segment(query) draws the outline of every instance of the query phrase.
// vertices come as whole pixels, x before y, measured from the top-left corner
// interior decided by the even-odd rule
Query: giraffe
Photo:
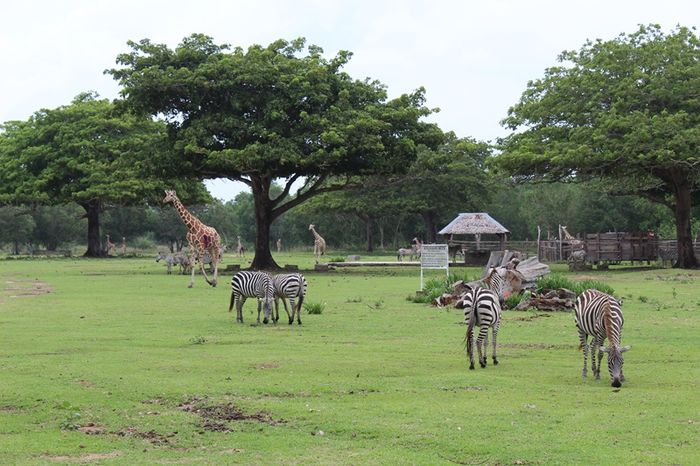
[[[326,243],[324,239],[317,233],[315,229],[315,225],[309,224],[309,229],[314,236],[314,254],[316,258],[316,263],[318,263],[321,255],[325,254],[326,247]]]
[[[200,269],[207,283],[214,287],[217,285],[218,265],[221,258],[221,252],[220,237],[217,231],[213,228],[204,224],[185,208],[177,196],[175,190],[166,190],[163,203],[172,202],[179,214],[188,231],[186,236],[189,244],[190,254],[190,263],[192,264],[191,279],[187,287],[192,288],[194,281],[195,267],[196,263],[200,263]],[[209,279],[204,268],[204,255],[207,251],[211,259],[211,263],[214,273],[212,280]]]
[[[282,242],[281,238],[278,238],[276,242],[276,246],[277,250],[278,253],[282,251]],[[700,236],[700,233],[699,234]]]
[[[111,236],[107,234],[106,237],[105,254],[108,255],[109,255],[110,251],[114,251],[116,248],[115,244],[111,241],[110,237]]]
[[[242,245],[240,236],[237,236],[237,251],[238,257],[245,257],[245,247]]]
[[[124,237],[122,237],[122,240],[120,248],[121,250],[121,254],[124,255],[126,254],[126,238]]]

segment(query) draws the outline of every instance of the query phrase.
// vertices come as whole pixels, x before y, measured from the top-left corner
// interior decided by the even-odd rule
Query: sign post
[[[423,269],[444,269],[448,278],[449,276],[449,265],[448,244],[423,244],[421,247],[421,255],[420,259],[421,263],[420,280],[420,290],[424,290],[424,282]]]

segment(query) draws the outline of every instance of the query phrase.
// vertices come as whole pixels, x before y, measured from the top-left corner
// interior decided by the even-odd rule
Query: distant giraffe
[[[316,258],[316,263],[318,263],[320,259],[320,256],[324,254],[326,249],[326,243],[324,239],[317,233],[315,229],[315,225],[309,224],[309,229],[314,236],[314,254]]]
[[[106,236],[106,240],[105,251],[106,255],[109,255],[110,251],[115,251],[116,247],[114,243],[111,241],[110,237],[111,236],[107,234]]]
[[[122,241],[120,246],[121,254],[124,255],[126,254],[126,238],[124,237],[122,237]]]
[[[245,257],[245,247],[242,245],[240,236],[237,236],[237,251],[238,257]]]
[[[416,250],[415,251],[416,255],[420,258],[422,249],[422,242],[416,237],[414,237],[412,241],[413,245],[412,247]]]
[[[214,228],[204,224],[185,208],[177,196],[175,190],[166,190],[163,203],[172,202],[179,214],[188,231],[186,236],[189,244],[190,254],[190,262],[192,266],[191,279],[188,287],[192,287],[194,282],[195,266],[198,262],[200,265],[200,269],[207,283],[214,287],[217,285],[218,265],[221,258],[221,243],[219,234]],[[213,279],[210,281],[204,268],[204,257],[206,251],[211,259],[211,265],[214,271]]]
[[[276,242],[276,246],[277,250],[278,253],[282,251],[282,242],[281,238],[278,238]]]

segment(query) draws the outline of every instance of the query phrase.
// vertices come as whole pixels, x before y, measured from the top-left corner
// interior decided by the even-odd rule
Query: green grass
[[[700,460],[699,348],[696,340],[700,329],[700,271],[661,270],[587,272],[586,277],[560,272],[574,281],[592,279],[612,286],[624,300],[625,326],[622,342],[633,346],[625,356],[626,382],[620,391],[611,388],[606,374],[601,382],[580,379],[582,359],[571,314],[506,311],[499,336],[499,366],[469,371],[463,344],[465,328],[460,310],[433,308],[404,299],[419,287],[418,269],[341,269],[328,273],[303,272],[309,281],[308,302],[324,304],[322,315],[303,313],[303,325],[253,326],[255,302],[246,302],[243,325],[235,323],[235,314],[227,312],[229,295],[228,276],[213,290],[198,276],[193,289],[187,289],[188,277],[165,275],[165,268],[151,259],[0,261],[0,464],[48,464],[97,461],[101,464],[461,464],[697,464]],[[311,254],[285,254],[277,261],[311,268],[314,262]],[[427,277],[439,279],[441,271]]]

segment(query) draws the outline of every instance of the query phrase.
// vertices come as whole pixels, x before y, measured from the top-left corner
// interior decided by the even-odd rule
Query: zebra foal
[[[231,281],[231,285],[232,291],[230,300],[229,313],[235,305],[237,314],[236,321],[243,324],[243,317],[242,308],[247,298],[254,297],[258,299],[258,310],[257,323],[260,323],[261,304],[264,308],[264,319],[263,321],[266,325],[272,312],[272,302],[274,299],[274,294],[273,281],[271,276],[264,272],[241,271],[235,274]]]
[[[579,333],[580,347],[583,351],[584,361],[582,373],[583,378],[587,378],[587,363],[589,346],[587,337],[591,336],[591,366],[596,380],[600,380],[600,371],[603,353],[608,353],[608,369],[612,380],[611,385],[616,388],[621,387],[624,377],[622,369],[624,362],[622,354],[631,348],[628,346],[620,347],[622,329],[624,321],[620,305],[616,299],[609,295],[593,289],[588,289],[579,295],[575,304],[575,322]],[[601,347],[607,337],[609,347]]]
[[[468,324],[468,329],[465,337],[470,364],[469,370],[474,370],[474,361],[473,348],[474,340],[473,335],[475,325],[480,328],[479,334],[476,341],[477,350],[480,364],[483,369],[487,364],[488,330],[490,326],[492,330],[493,348],[492,360],[494,365],[498,364],[497,354],[496,350],[497,344],[497,336],[500,324],[501,307],[497,294],[490,290],[485,288],[476,287],[468,290],[463,299],[464,312],[465,320]],[[483,356],[482,353],[482,342],[483,344]]]
[[[306,293],[307,283],[303,275],[299,273],[291,274],[277,274],[273,278],[275,313],[272,320],[276,323],[279,319],[279,305],[278,300],[281,299],[288,317],[290,326],[294,321],[295,310],[298,324],[301,325],[300,312],[303,301]],[[288,310],[286,300],[288,297],[292,310],[291,316]],[[295,309],[295,301],[298,297],[298,301]]]

